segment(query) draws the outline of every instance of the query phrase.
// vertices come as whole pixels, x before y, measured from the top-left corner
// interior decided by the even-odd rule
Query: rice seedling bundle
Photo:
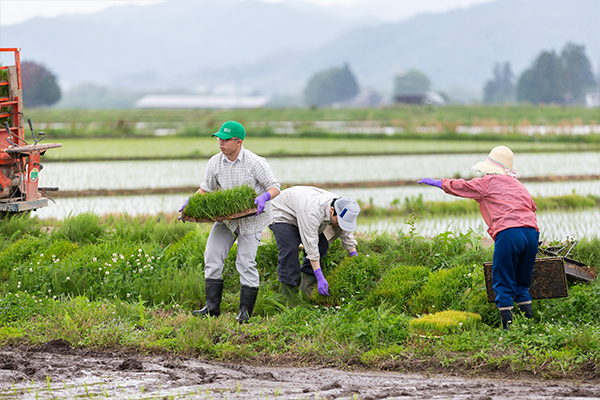
[[[190,197],[189,201],[183,211],[184,220],[199,222],[205,222],[232,219],[248,215],[256,211],[254,201],[257,196],[255,190],[248,186],[241,186],[230,189],[219,190],[202,194],[198,193]]]
[[[410,321],[409,327],[412,332],[425,335],[436,335],[441,336],[462,329],[470,329],[481,322],[481,315],[474,313],[461,311],[447,310],[445,311],[426,315]]]

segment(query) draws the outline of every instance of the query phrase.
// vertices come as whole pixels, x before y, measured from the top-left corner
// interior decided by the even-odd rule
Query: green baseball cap
[[[226,140],[233,138],[238,138],[244,141],[246,133],[243,125],[236,121],[227,121],[221,126],[220,130],[212,135],[213,137],[215,136],[221,139]]]

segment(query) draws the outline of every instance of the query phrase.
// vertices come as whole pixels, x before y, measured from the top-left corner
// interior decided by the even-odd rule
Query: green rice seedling
[[[224,189],[202,194],[196,194],[190,197],[189,201],[183,212],[185,215],[198,220],[211,220],[215,218],[231,215],[255,207],[254,200],[256,197],[256,192],[250,187],[245,185],[229,189]]]
[[[430,270],[421,266],[410,266],[398,265],[387,270],[383,275],[381,280],[373,291],[371,291],[365,301],[365,305],[369,307],[375,307],[384,302],[394,305],[400,310],[405,312],[409,311],[408,303],[412,295],[418,291],[426,282],[429,276]]]
[[[364,299],[373,288],[380,277],[380,262],[377,256],[360,254],[356,257],[351,257],[347,258],[337,265],[332,272],[327,275],[327,279],[329,283],[329,296],[321,296],[314,287],[312,298],[319,304],[333,304],[337,305],[341,304],[342,299],[347,300],[353,298],[360,299]]]
[[[417,334],[425,335],[442,336],[458,330],[467,330],[472,329],[478,325],[481,321],[481,316],[475,313],[451,310],[448,310],[427,315],[411,320],[409,324],[410,331]]]
[[[419,314],[432,313],[442,311],[449,309],[464,309],[463,302],[464,302],[463,295],[466,289],[472,286],[471,267],[462,266],[459,266],[448,269],[440,270],[430,274],[429,278],[426,283],[419,292],[414,294],[410,301],[410,309],[413,314]]]
[[[103,236],[105,232],[102,226],[100,216],[91,212],[86,212],[74,216],[70,215],[64,219],[59,229],[55,230],[52,235],[52,236],[65,239],[77,243],[92,243]]]

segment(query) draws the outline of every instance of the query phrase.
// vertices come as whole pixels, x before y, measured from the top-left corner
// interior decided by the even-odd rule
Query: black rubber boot
[[[500,314],[502,323],[502,328],[505,330],[510,330],[510,328],[512,324],[513,318],[512,314],[512,310],[500,310]]]
[[[258,293],[258,287],[251,287],[242,285],[241,287],[240,300],[239,313],[236,319],[239,323],[244,323],[248,322],[252,314]]]
[[[195,316],[202,317],[211,316],[218,317],[220,314],[220,305],[222,297],[223,287],[223,279],[213,279],[207,278],[205,281],[205,296],[206,302],[205,307],[199,310],[195,310],[191,313]]]
[[[521,312],[522,312],[524,317],[528,319],[532,319],[533,317],[532,303],[529,303],[525,304],[519,304],[518,307]]]
[[[306,296],[310,297],[312,293],[314,285],[317,283],[317,279],[315,275],[313,273],[312,275],[304,272],[301,273],[301,278],[300,289]]]

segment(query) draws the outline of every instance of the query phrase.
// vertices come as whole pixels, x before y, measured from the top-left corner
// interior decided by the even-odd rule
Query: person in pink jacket
[[[518,178],[517,172],[513,168],[513,153],[507,146],[499,146],[492,149],[487,159],[474,165],[471,169],[485,173],[484,177],[469,180],[459,179],[444,179],[438,180],[430,178],[420,179],[418,183],[437,187],[449,194],[477,201],[483,218],[488,226],[488,232],[495,243],[494,247],[492,280],[495,293],[495,303],[499,310],[503,328],[508,330],[512,321],[513,301],[526,318],[533,318],[532,301],[529,290],[533,268],[539,244],[539,230],[535,213],[537,207],[530,194]]]

